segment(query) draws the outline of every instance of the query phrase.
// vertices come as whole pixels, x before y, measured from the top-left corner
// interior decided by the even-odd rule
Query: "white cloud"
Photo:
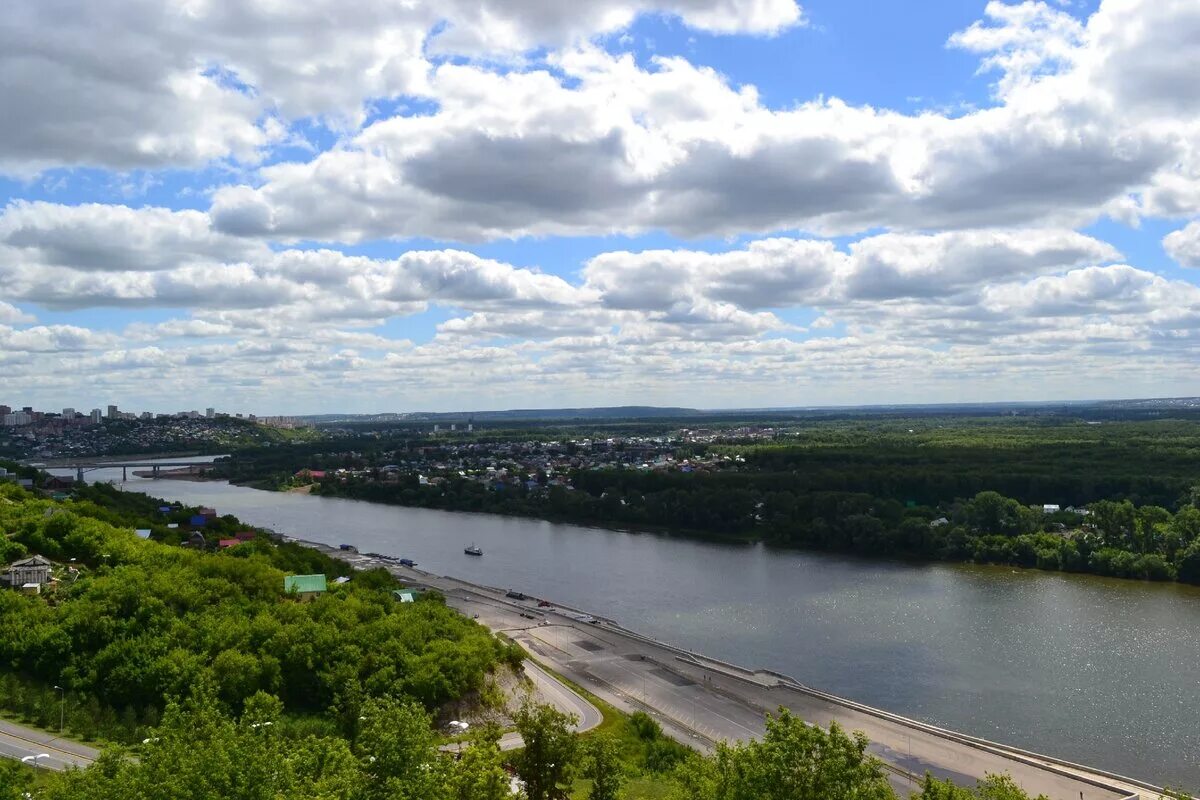
[[[14,324],[31,323],[36,320],[33,316],[22,311],[18,308],[6,302],[0,301],[0,324],[6,324],[10,325]]]
[[[795,0],[756,0],[747,4],[720,0],[592,0],[580,6],[545,0],[515,3],[487,0],[399,3],[388,0],[314,0],[304,3],[130,0],[114,5],[71,0],[17,0],[7,5],[0,29],[0,105],[21,124],[0,129],[0,170],[26,174],[54,165],[97,165],[123,170],[139,167],[192,166],[229,157],[252,162],[264,147],[287,137],[285,122],[309,117],[327,118],[337,125],[358,127],[372,101],[427,94],[425,48],[432,32],[442,31],[432,42],[440,51],[478,55],[514,55],[538,46],[558,46],[624,27],[641,13],[664,13],[702,30],[770,34],[801,21]]]
[[[262,257],[270,251],[265,245],[213,231],[207,213],[196,211],[174,211],[163,208],[134,209],[123,205],[90,204],[70,206],[44,202],[13,201],[0,214],[0,264],[12,268],[63,267],[83,271],[131,272],[168,270],[191,264],[232,262]]]
[[[1187,226],[1167,235],[1163,240],[1163,246],[1170,256],[1177,262],[1186,267],[1200,267],[1200,222],[1193,222]]]

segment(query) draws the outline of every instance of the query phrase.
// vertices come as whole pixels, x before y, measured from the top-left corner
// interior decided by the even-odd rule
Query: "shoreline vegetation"
[[[646,440],[601,439],[589,429],[478,433],[462,437],[400,435],[383,431],[327,432],[321,441],[240,451],[214,463],[210,476],[253,488],[290,491],[305,486],[310,494],[429,509],[500,514],[597,527],[907,561],[992,564],[1131,579],[1200,584],[1200,422],[1193,420],[1141,420],[903,418],[824,421],[795,429],[772,429],[772,436],[715,430],[702,442],[685,432],[660,430],[644,463],[627,455],[634,447],[647,454]]]
[[[519,665],[524,652],[448,608],[434,592],[413,603],[397,603],[390,595],[398,580],[384,570],[354,571],[344,562],[297,543],[284,543],[229,516],[211,518],[202,528],[214,535],[252,533],[228,549],[188,546],[189,532],[170,526],[198,510],[104,485],[78,487],[72,501],[48,500],[10,483],[0,485],[0,542],[6,562],[33,552],[51,559],[53,579],[41,593],[0,592],[0,706],[26,721],[49,729],[60,704],[67,729],[76,736],[119,743],[86,769],[36,775],[18,763],[0,760],[0,797],[58,800],[166,796],[197,800],[308,799],[335,800],[507,800],[516,775],[528,800],[568,797],[598,800],[732,800],[748,797],[812,800],[898,800],[881,762],[869,754],[862,734],[811,726],[784,711],[770,718],[762,741],[721,746],[705,757],[665,737],[652,717],[606,712],[606,722],[590,734],[571,735],[568,715],[528,703],[511,717],[527,746],[521,751],[501,752],[497,724],[479,725],[461,759],[441,754],[435,722],[470,697],[485,707],[496,703],[488,676],[497,669]],[[921,800],[1030,800],[1009,778],[990,775],[971,789],[928,778],[912,796]],[[283,591],[283,576],[293,571],[347,579],[307,601]],[[145,525],[149,540],[134,534]]]

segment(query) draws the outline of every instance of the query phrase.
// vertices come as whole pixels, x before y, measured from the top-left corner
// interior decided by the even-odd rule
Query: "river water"
[[[125,488],[233,514],[247,522],[301,538],[416,559],[422,569],[549,598],[599,614],[664,641],[746,666],[773,668],[811,686],[928,722],[1158,783],[1200,789],[1200,589],[990,567],[888,563],[752,546],[711,543],[521,519],[393,507],[339,499],[265,492],[219,483],[139,480],[131,476]],[[89,480],[121,480],[120,469],[89,473]],[[474,542],[485,551],[482,559],[463,555],[463,547]]]

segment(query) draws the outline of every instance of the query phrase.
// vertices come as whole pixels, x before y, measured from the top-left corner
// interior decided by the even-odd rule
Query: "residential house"
[[[241,543],[241,540],[234,538],[222,539],[218,541],[218,548],[225,549],[236,546]]]
[[[51,562],[40,554],[14,562],[9,566],[8,579],[9,585],[14,588],[25,587],[31,584],[37,586],[48,583],[50,579]]]
[[[189,536],[185,543],[184,541],[184,546],[200,549],[205,549],[207,546],[207,542],[203,534],[198,531],[194,531]]]
[[[283,586],[285,593],[294,594],[303,601],[310,601],[327,591],[326,577],[322,574],[314,575],[293,575],[285,576]]]

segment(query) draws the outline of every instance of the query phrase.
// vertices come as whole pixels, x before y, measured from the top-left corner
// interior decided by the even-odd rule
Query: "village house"
[[[326,576],[322,574],[314,575],[289,575],[284,577],[284,593],[293,594],[300,600],[309,601],[316,598],[327,590]]]
[[[11,587],[20,589],[31,586],[40,586],[50,581],[51,562],[40,554],[14,562],[10,565],[8,575],[8,582]]]

